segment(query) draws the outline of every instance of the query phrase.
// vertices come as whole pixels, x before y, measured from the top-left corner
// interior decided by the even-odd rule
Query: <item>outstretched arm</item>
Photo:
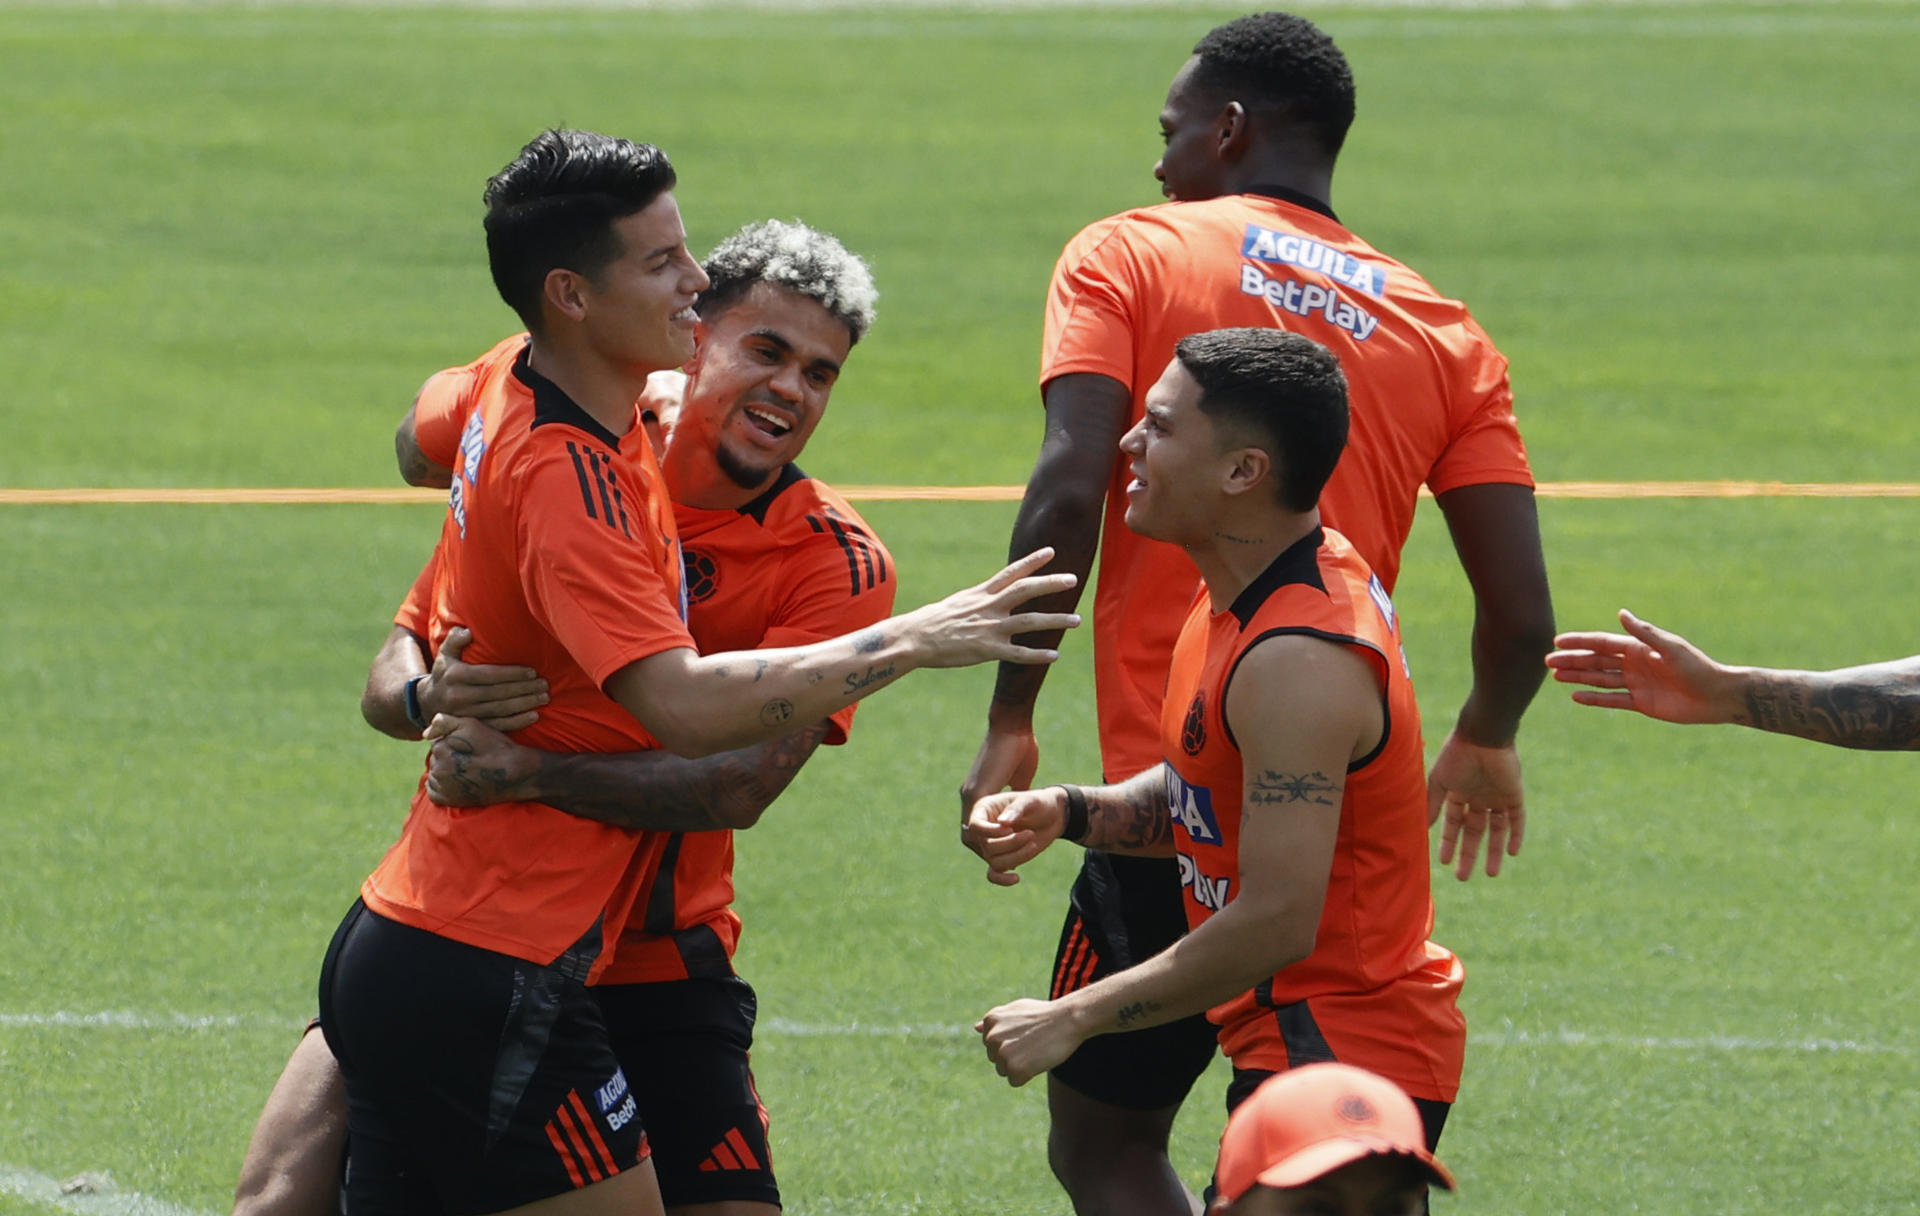
[[[450,806],[480,806],[513,801],[539,801],[578,816],[637,830],[690,831],[751,828],[786,788],[829,733],[824,721],[769,742],[692,761],[660,750],[613,754],[549,752],[517,745],[504,734],[470,718],[439,717],[430,726],[426,736],[435,742],[429,758],[427,793],[436,802]]]
[[[1623,609],[1619,617],[1628,634],[1568,633],[1555,638],[1558,649],[1545,660],[1558,682],[1587,685],[1600,691],[1576,690],[1572,699],[1585,705],[1637,711],[1655,719],[1686,724],[1737,724],[1843,747],[1873,750],[1920,750],[1920,656],[1830,671],[1802,671],[1729,666],[1716,662],[1681,636],[1644,621]]]
[[[1488,876],[1499,874],[1503,856],[1520,852],[1525,826],[1524,794],[1516,741],[1519,723],[1542,681],[1541,658],[1551,646],[1554,623],[1532,488],[1523,485],[1489,484],[1456,488],[1437,497],[1475,598],[1475,619],[1471,643],[1473,686],[1429,773],[1429,822],[1444,815],[1439,860],[1454,865],[1461,881],[1471,877],[1484,838]]]
[[[1016,561],[982,583],[853,634],[805,646],[699,655],[687,646],[660,652],[624,666],[607,678],[604,690],[669,750],[684,756],[702,756],[772,740],[792,732],[796,723],[818,722],[917,668],[964,666],[998,659],[1020,663],[1051,663],[1057,651],[1023,646],[1014,637],[1078,626],[1077,616],[1020,610],[1028,601],[1067,590],[1075,583],[1072,574],[1035,575],[1053,557],[1051,550],[1040,550]]]
[[[1124,384],[1104,375],[1076,372],[1049,380],[1045,390],[1046,425],[1041,447],[1014,525],[1010,549],[1013,556],[1048,546],[1057,554],[1051,569],[1076,575],[1074,588],[1031,605],[1036,611],[1073,612],[1097,552],[1106,491],[1113,471],[1118,441],[1126,429],[1132,397]],[[978,799],[1006,788],[1026,789],[1038,765],[1038,748],[1032,732],[1033,708],[1046,674],[1045,668],[1004,662],[998,670],[985,738],[959,792],[963,818]],[[1061,634],[1053,632],[1019,638],[1024,644],[1049,649],[1058,647]]]

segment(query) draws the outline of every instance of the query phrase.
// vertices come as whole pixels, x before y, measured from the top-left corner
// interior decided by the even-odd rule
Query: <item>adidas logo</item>
[[[717,1144],[699,1167],[700,1172],[711,1172],[749,1170],[758,1171],[765,1168],[758,1160],[738,1128],[728,1130],[722,1141]]]

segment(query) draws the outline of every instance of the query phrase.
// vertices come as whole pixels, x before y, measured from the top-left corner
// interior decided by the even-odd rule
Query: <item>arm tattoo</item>
[[[1108,852],[1165,854],[1173,843],[1173,826],[1163,781],[1136,778],[1117,786],[1099,787],[1088,791],[1089,825],[1084,847]]]
[[[851,640],[856,654],[874,653],[882,649],[887,645],[887,639],[883,630],[877,627],[873,627],[859,633]]]
[[[452,480],[449,470],[426,457],[416,444],[405,441],[396,435],[395,448],[402,479],[410,485],[444,489],[451,487]]]
[[[644,753],[652,760],[641,768],[614,758],[548,753],[543,756],[540,784],[548,802],[569,813],[631,829],[684,832],[748,827],[787,787],[828,733],[828,723],[822,722],[764,744],[691,761],[663,753]]]
[[[1911,672],[1869,669],[1846,673],[1768,673],[1756,677],[1746,696],[1746,714],[1735,719],[1745,725],[1843,747],[1874,750],[1920,750],[1920,678]]]
[[[760,719],[763,724],[770,727],[786,723],[792,718],[794,711],[793,703],[784,699],[776,698],[765,703],[760,712]]]
[[[1307,803],[1319,805],[1336,805],[1343,786],[1317,770],[1307,774],[1294,774],[1265,770],[1246,791],[1244,802],[1248,808],[1293,803]]]
[[[1143,1000],[1132,1003],[1122,1008],[1117,1012],[1115,1020],[1117,1028],[1121,1030],[1129,1030],[1134,1028],[1146,1019],[1160,1010],[1162,1006],[1156,1002]]]

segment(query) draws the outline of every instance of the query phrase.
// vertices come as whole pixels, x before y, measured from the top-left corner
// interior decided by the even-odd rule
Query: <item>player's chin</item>
[[[1124,523],[1131,531],[1146,537],[1153,538],[1157,536],[1151,511],[1144,500],[1145,490],[1130,487],[1127,493],[1129,501],[1123,516]]]

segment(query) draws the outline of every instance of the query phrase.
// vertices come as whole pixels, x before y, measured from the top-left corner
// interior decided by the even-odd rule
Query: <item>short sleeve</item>
[[[480,378],[478,365],[439,371],[425,382],[416,396],[412,409],[414,443],[426,458],[445,468],[455,468],[461,432],[476,402]]]
[[[1514,413],[1507,361],[1474,322],[1467,320],[1464,328],[1473,347],[1456,390],[1457,407],[1451,418],[1451,431],[1447,445],[1430,471],[1426,482],[1435,495],[1474,484],[1534,484],[1525,448]]]
[[[643,482],[596,443],[575,432],[576,437],[549,444],[528,462],[517,490],[518,570],[527,604],[536,621],[554,637],[598,686],[629,663],[668,650],[695,646],[680,615],[677,572],[677,540],[659,530],[646,495],[662,491]],[[596,455],[600,463],[596,474],[588,474]]]
[[[419,573],[395,615],[394,624],[424,639],[430,637],[430,625],[434,585],[441,562],[441,545],[437,543],[428,561]]]
[[[1040,379],[1042,385],[1065,374],[1092,373],[1108,376],[1131,389],[1134,373],[1135,305],[1138,295],[1135,271],[1127,244],[1124,217],[1117,217],[1086,228],[1068,244],[1057,263],[1049,289],[1045,313]]]
[[[844,539],[821,536],[795,550],[781,575],[788,586],[773,609],[761,646],[768,648],[806,645],[862,630],[891,616],[897,583],[890,554],[870,532],[850,527],[844,530]],[[831,715],[827,744],[838,745],[846,741],[857,702]]]

